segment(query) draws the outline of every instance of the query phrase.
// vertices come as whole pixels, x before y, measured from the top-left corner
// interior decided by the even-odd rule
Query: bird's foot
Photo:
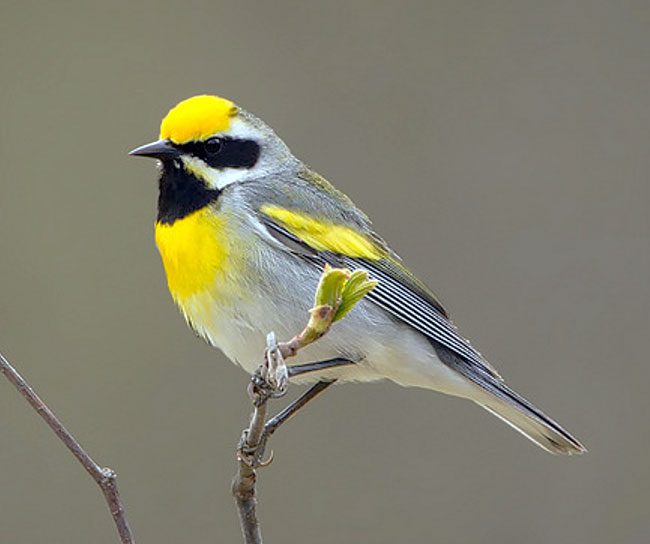
[[[265,361],[257,370],[252,377],[252,386],[265,401],[269,398],[278,398],[284,396],[287,392],[289,381],[289,371],[279,348],[275,334],[271,332],[267,337],[267,347],[265,351]]]
[[[248,430],[244,429],[237,448],[237,459],[253,469],[259,468],[263,468],[271,464],[273,460],[273,454],[272,450],[267,460],[263,459],[270,434],[264,431],[257,445],[250,445],[248,442]]]

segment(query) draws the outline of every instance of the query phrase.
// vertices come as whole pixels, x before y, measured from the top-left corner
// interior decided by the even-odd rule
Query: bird
[[[298,383],[314,383],[322,389],[334,382],[368,382],[386,379],[403,386],[424,388],[471,400],[511,426],[540,447],[553,454],[581,454],[587,450],[574,436],[526,399],[509,387],[491,364],[462,335],[435,294],[415,276],[372,226],[370,219],[345,194],[295,156],[281,138],[265,122],[228,99],[209,94],[193,96],[176,104],[163,118],[157,140],[134,149],[129,154],[158,160],[158,206],[154,234],[171,296],[194,332],[251,375],[256,371],[270,331],[289,339],[302,329],[321,274],[326,266],[365,270],[378,284],[328,334],[299,352],[292,364],[305,365],[314,370],[291,379]]]

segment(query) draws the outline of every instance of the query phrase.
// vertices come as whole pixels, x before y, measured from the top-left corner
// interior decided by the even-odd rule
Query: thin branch
[[[232,482],[232,492],[237,505],[245,544],[262,544],[262,533],[256,511],[257,502],[255,485],[257,476],[255,468],[256,464],[240,452],[249,451],[254,452],[261,443],[267,411],[267,402],[270,397],[257,390],[252,383],[249,387],[249,394],[252,400],[254,408],[248,428],[244,430],[238,449],[237,461],[238,465],[238,470]]]
[[[256,485],[257,477],[256,468],[267,466],[272,460],[272,456],[266,461],[262,460],[267,440],[273,432],[305,403],[328,387],[332,382],[319,382],[295,403],[295,409],[266,422],[267,404],[270,399],[285,395],[288,384],[289,373],[285,364],[286,359],[296,356],[300,350],[323,337],[335,322],[341,319],[376,285],[375,281],[368,280],[367,272],[360,270],[352,272],[346,269],[337,269],[326,266],[316,291],[314,305],[308,322],[303,331],[287,342],[277,343],[273,332],[268,335],[264,363],[254,375],[247,391],[254,407],[249,426],[243,431],[237,451],[238,469],[232,483],[232,490],[237,506],[245,544],[262,544],[262,534],[256,510],[257,506]]]
[[[134,544],[135,540],[126,518],[126,514],[118,491],[116,474],[112,469],[99,466],[82,447],[51,410],[40,398],[26,381],[0,352],[0,370],[32,407],[43,419],[56,435],[81,464],[88,473],[99,486],[105,498],[117,529],[122,544]]]

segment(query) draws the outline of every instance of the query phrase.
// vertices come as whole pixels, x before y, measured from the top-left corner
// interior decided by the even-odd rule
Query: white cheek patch
[[[230,184],[241,181],[250,176],[250,171],[246,169],[236,168],[232,168],[216,169],[209,166],[200,159],[192,156],[182,156],[182,160],[185,170],[202,180],[211,189],[221,190]]]

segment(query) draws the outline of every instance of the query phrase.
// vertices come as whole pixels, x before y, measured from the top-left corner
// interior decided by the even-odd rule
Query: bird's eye
[[[204,148],[208,155],[216,155],[220,151],[222,147],[222,141],[218,138],[209,138],[204,144]]]

